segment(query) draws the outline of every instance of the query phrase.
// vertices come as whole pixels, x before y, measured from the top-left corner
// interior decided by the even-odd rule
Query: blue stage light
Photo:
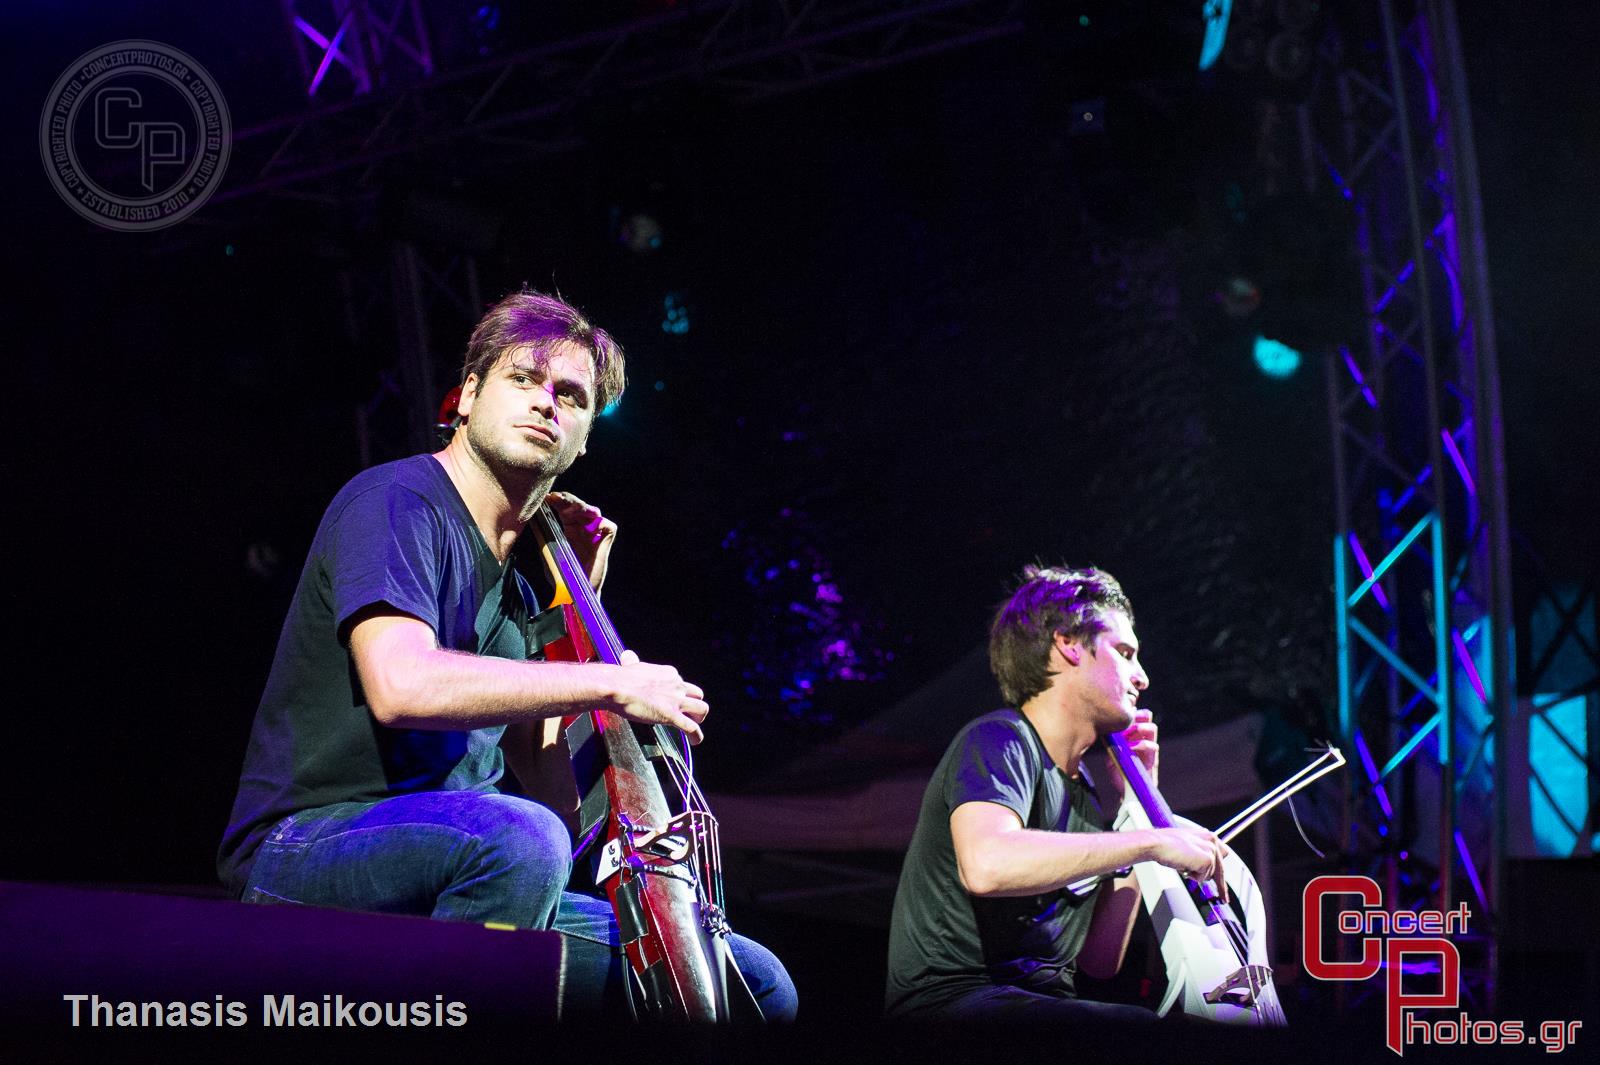
[[[1281,342],[1258,335],[1254,339],[1253,354],[1256,365],[1267,376],[1277,378],[1287,378],[1297,371],[1302,361],[1301,353]]]
[[[661,324],[662,331],[674,335],[686,334],[690,328],[690,313],[683,294],[678,292],[673,292],[666,295],[663,301],[664,317]]]
[[[1198,68],[1204,72],[1214,66],[1224,49],[1231,10],[1231,0],[1205,0],[1203,11],[1205,28]]]
[[[1597,836],[1584,839],[1584,829],[1594,823],[1588,813],[1590,786],[1586,757],[1592,738],[1588,733],[1588,704],[1585,695],[1534,694],[1528,721],[1528,764],[1512,769],[1527,780],[1514,786],[1526,788],[1536,852],[1540,857],[1573,857],[1593,850]]]

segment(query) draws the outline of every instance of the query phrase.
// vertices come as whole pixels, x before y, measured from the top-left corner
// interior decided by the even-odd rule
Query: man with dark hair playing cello
[[[1140,897],[1130,866],[1148,860],[1216,885],[1221,892],[1226,846],[1207,830],[1183,827],[1121,832],[1102,831],[1126,787],[1121,772],[1101,754],[1100,740],[1122,731],[1152,777],[1158,764],[1157,728],[1137,700],[1150,683],[1139,661],[1131,605],[1116,580],[1100,570],[1028,567],[1017,590],[998,610],[990,630],[990,665],[1009,706],[971,721],[952,742],[926,791],[895,899],[890,938],[886,1007],[893,1016],[1072,1021],[1154,1019],[1147,1009],[1078,999],[1075,973],[1108,979],[1122,966]]]
[[[561,718],[602,708],[636,723],[665,726],[699,742],[708,708],[702,692],[670,666],[645,663],[627,651],[617,663],[528,661],[539,649],[529,577],[537,568],[537,546],[523,530],[543,503],[556,517],[598,589],[617,528],[593,507],[551,487],[583,452],[594,419],[624,388],[623,353],[607,334],[561,300],[524,290],[495,305],[473,331],[464,366],[459,429],[443,450],[379,466],[359,474],[337,494],[319,526],[293,600],[252,730],[236,803],[217,861],[222,879],[245,901],[310,904],[562,931],[616,946],[616,925],[605,902],[564,891],[572,861],[568,824],[577,804],[573,773],[558,727]],[[790,1019],[796,1009],[794,989],[781,963],[761,946],[735,935],[731,951],[766,1019]],[[508,763],[528,799],[495,787]]]

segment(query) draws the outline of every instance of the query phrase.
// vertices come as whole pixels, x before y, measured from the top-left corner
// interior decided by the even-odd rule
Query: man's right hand
[[[1232,852],[1215,834],[1205,829],[1177,826],[1178,827],[1150,829],[1153,838],[1151,860],[1198,881],[1214,881],[1224,903],[1228,900],[1228,891],[1224,878],[1223,859]]]
[[[675,667],[641,662],[635,651],[624,651],[615,669],[617,678],[612,695],[615,712],[637,723],[670,725],[684,731],[693,745],[704,739],[700,723],[709,711],[702,689],[684,680]]]

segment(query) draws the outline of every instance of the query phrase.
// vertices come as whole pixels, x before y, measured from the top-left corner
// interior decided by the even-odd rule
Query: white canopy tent
[[[723,851],[737,871],[737,890],[753,903],[795,910],[826,909],[829,915],[886,925],[901,856],[908,848],[925,788],[948,743],[966,721],[1001,703],[988,668],[986,648],[979,646],[951,665],[943,674],[826,747],[807,752],[773,774],[767,792],[752,794],[714,794],[709,798],[720,823]],[[1252,764],[1263,725],[1259,714],[1236,716],[1205,729],[1162,738],[1162,791],[1176,812],[1189,816],[1243,808],[1262,791]],[[1265,834],[1260,832],[1252,865],[1266,869]]]

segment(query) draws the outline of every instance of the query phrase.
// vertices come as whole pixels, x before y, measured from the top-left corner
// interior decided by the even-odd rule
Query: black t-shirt
[[[431,455],[420,455],[363,471],[337,493],[317,530],[286,619],[250,737],[233,812],[219,852],[218,873],[235,892],[243,889],[258,845],[272,824],[299,810],[348,801],[372,801],[399,794],[430,790],[493,790],[504,769],[498,743],[505,726],[459,731],[383,728],[371,715],[348,649],[348,622],[362,609],[381,603],[429,624],[442,648],[506,658],[528,657],[526,622],[533,590],[518,571],[519,551],[507,565],[497,562],[445,470]]]
[[[908,1014],[937,1011],[964,993],[991,984],[1007,984],[1062,997],[1073,997],[1075,960],[1087,937],[1096,891],[1080,897],[1064,888],[1038,895],[1016,898],[976,898],[961,886],[950,829],[951,812],[968,801],[995,802],[1016,812],[1026,828],[1059,831],[1101,831],[1099,810],[1083,777],[1071,778],[1051,761],[1031,723],[1017,710],[1005,708],[971,721],[950,745],[927,788],[896,893],[890,935],[886,1006],[889,1013]]]

